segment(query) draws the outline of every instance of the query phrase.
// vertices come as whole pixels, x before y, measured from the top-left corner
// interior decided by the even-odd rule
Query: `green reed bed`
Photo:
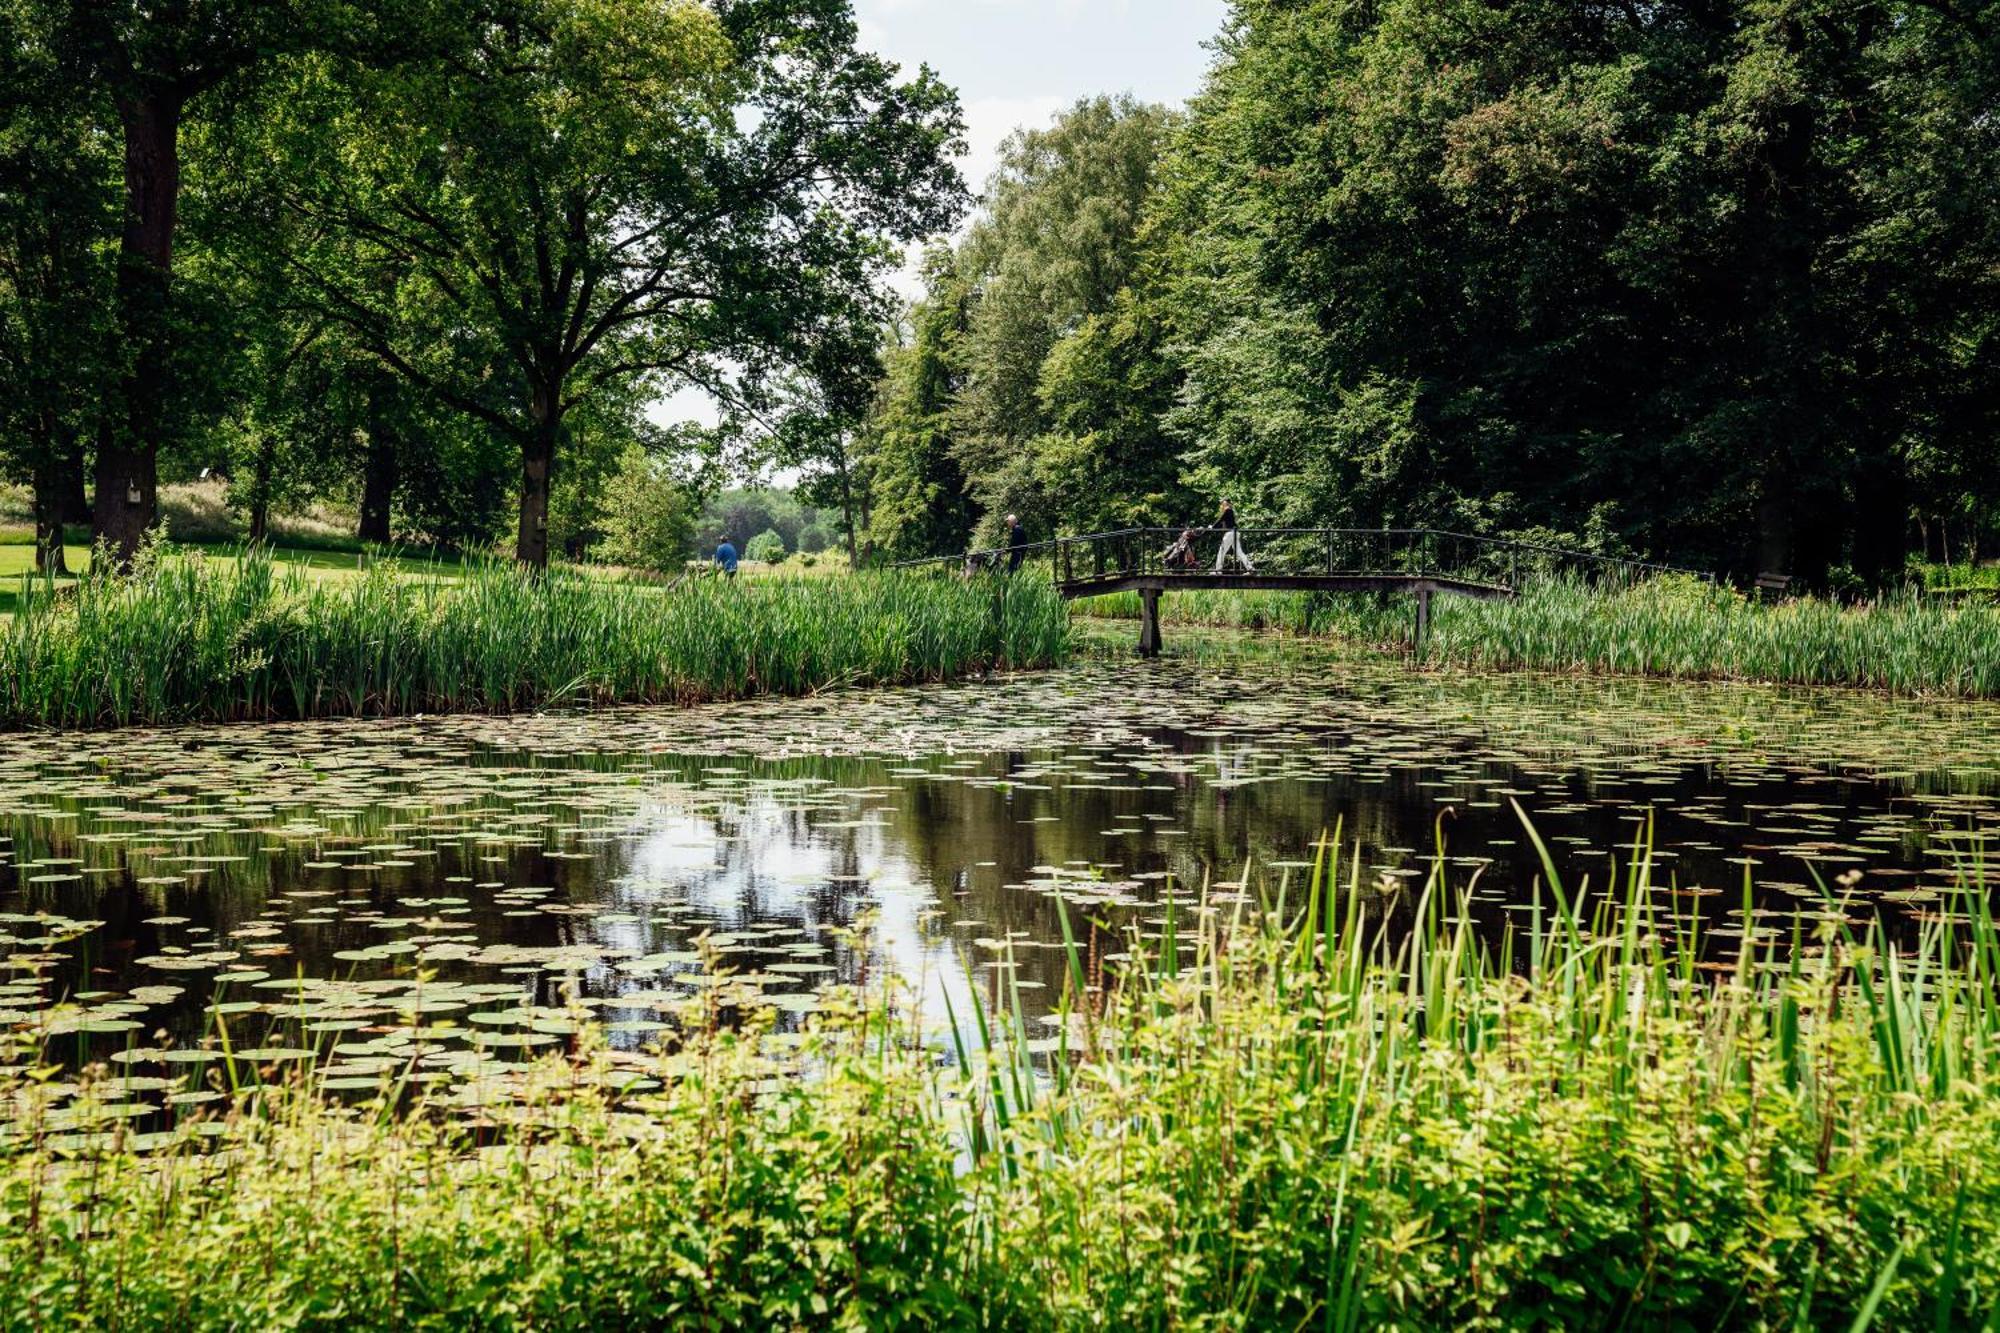
[[[838,579],[692,580],[669,589],[596,580],[562,570],[536,576],[504,562],[454,568],[449,577],[412,577],[380,569],[347,581],[316,580],[256,553],[226,560],[168,553],[129,579],[89,579],[70,591],[28,583],[16,616],[0,624],[0,725],[80,727],[162,722],[510,710],[575,703],[695,701],[805,692],[829,686],[936,680],[992,666],[1039,667],[1063,658],[1067,616],[1047,585],[881,573]]]
[[[1696,580],[1671,576],[1612,593],[1560,582],[1534,585],[1512,602],[1478,602],[1448,597],[1434,599],[1435,619],[1425,658],[1438,663],[1879,688],[1901,693],[1980,697],[2000,696],[2000,609],[1900,596],[1853,606],[1808,597],[1768,605]]]
[[[110,1074],[65,1101],[62,1075],[17,1056],[0,1080],[0,1328],[591,1327],[1991,1329],[2000,1323],[2000,941],[1976,868],[1912,938],[1894,943],[1858,905],[1835,903],[1761,926],[1734,961],[1708,962],[1694,899],[1654,876],[1642,839],[1619,882],[1571,899],[1550,875],[1504,938],[1483,940],[1466,925],[1464,892],[1435,876],[1420,891],[1368,885],[1334,839],[1306,878],[1265,880],[1254,912],[1235,894],[1177,894],[1101,990],[1074,942],[1055,1026],[1024,1031],[1018,992],[954,1007],[947,1031],[920,1032],[907,997],[876,991],[832,1001],[802,1040],[719,1023],[714,996],[678,1007],[683,1036],[671,1054],[620,1055],[589,1036],[495,1101],[420,1092],[418,1045],[375,1100],[337,1104],[301,1084],[255,1088],[255,1057],[170,1128],[140,1130],[126,1110],[141,1094]]]
[[[1664,576],[1628,588],[1604,589],[1562,580],[1533,583],[1514,600],[1481,602],[1446,594],[1436,595],[1425,661],[1439,664],[1878,688],[1901,693],[2000,697],[2000,607],[1977,602],[1953,603],[1906,593],[1855,605],[1808,597],[1767,604],[1687,576]],[[1414,632],[1412,599],[1368,594],[1315,594],[1223,589],[1169,593],[1161,602],[1166,623],[1326,635],[1407,652]],[[1080,603],[1084,615],[1137,619],[1137,594],[1120,594]]]
[[[1170,592],[1162,600],[1162,618],[1166,623],[1230,629],[1271,630],[1300,634],[1326,633],[1338,622],[1346,598],[1300,593],[1263,590],[1208,589]],[[1073,604],[1077,614],[1091,618],[1137,620],[1142,612],[1138,593],[1124,592],[1080,600]]]

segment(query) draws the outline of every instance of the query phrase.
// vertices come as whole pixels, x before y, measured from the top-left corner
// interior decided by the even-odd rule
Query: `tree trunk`
[[[1897,579],[1903,571],[1908,547],[1909,511],[1907,476],[1900,459],[1886,452],[1863,463],[1856,473],[1853,552],[1852,563],[1857,575],[1872,588],[1881,588]]]
[[[35,533],[35,569],[39,574],[68,574],[64,549],[64,525],[68,516],[66,464],[74,463],[80,468],[80,455],[58,449],[55,443],[55,423],[45,415],[36,433],[41,437],[33,443],[32,499]]]
[[[276,446],[272,436],[266,431],[260,439],[254,462],[250,503],[248,541],[252,544],[260,544],[268,540],[272,482]]]
[[[92,508],[86,485],[85,449],[80,441],[74,441],[58,454],[57,496],[64,522],[70,524],[89,524]]]
[[[155,449],[131,447],[116,426],[107,422],[100,439],[94,473],[93,539],[107,546],[118,568],[127,570],[157,512],[157,457]]]
[[[385,427],[380,414],[371,411],[364,467],[358,534],[361,541],[387,545],[392,537],[392,500],[399,478],[398,458],[391,432]]]
[[[851,571],[859,569],[858,539],[856,529],[854,502],[846,448],[844,444],[839,449],[837,461],[844,524]]]
[[[157,512],[157,454],[165,429],[171,337],[168,307],[179,179],[177,138],[181,107],[175,94],[150,92],[118,102],[124,141],[125,216],[118,264],[117,309],[126,364],[120,381],[126,416],[122,427],[108,425],[98,451],[93,529],[97,538],[109,544],[121,568],[128,566]]]
[[[561,427],[560,383],[536,388],[531,406],[531,430],[522,440],[522,474],[516,552],[517,561],[539,571],[547,566],[549,503]]]

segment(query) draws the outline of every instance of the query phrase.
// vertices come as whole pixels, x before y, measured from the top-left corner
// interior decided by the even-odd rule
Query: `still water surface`
[[[2000,779],[2000,707],[1837,692],[1524,675],[1420,674],[1378,659],[1292,643],[1281,657],[1249,648],[1146,663],[1121,658],[987,682],[701,708],[0,737],[0,1023],[41,1032],[58,1058],[155,1067],[219,1039],[282,1059],[309,1047],[340,1052],[334,1075],[364,1086],[418,1035],[439,1075],[565,1040],[571,998],[597,1009],[621,1045],[644,1046],[675,1003],[726,983],[731,1005],[775,1007],[782,1026],[814,1008],[819,985],[888,969],[905,976],[932,1017],[978,992],[993,1002],[1012,966],[1030,1011],[1050,1002],[1061,975],[1058,890],[1084,936],[1093,978],[1116,966],[1133,930],[1156,929],[1169,896],[1186,906],[1272,891],[1335,826],[1375,913],[1404,914],[1444,842],[1445,876],[1494,938],[1525,913],[1539,868],[1511,803],[1528,809],[1570,889],[1603,886],[1650,821],[1660,897],[1726,962],[1751,928],[1779,937],[1840,878],[1902,927],[1947,907],[1995,818]],[[1758,884],[1749,919],[1742,912],[1745,868]]]

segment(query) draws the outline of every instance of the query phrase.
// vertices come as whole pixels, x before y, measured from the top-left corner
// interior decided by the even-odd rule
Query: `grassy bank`
[[[1433,632],[1424,653],[1430,663],[1510,669],[1533,669],[1878,688],[1901,693],[2000,698],[2000,610],[1984,604],[1953,604],[1915,595],[1851,605],[1806,597],[1768,605],[1698,580],[1670,576],[1612,592],[1566,583],[1533,584],[1513,601],[1482,602],[1444,595],[1433,600]],[[1221,590],[1171,593],[1162,601],[1163,617],[1172,623],[1340,636],[1362,643],[1408,649],[1415,619],[1409,598]],[[1137,618],[1135,593],[1080,603],[1084,615]]]
[[[828,687],[940,679],[991,665],[1036,666],[1059,660],[1066,646],[1066,614],[1051,589],[1023,581],[1000,598],[995,585],[888,573],[836,580],[693,580],[669,590],[553,572],[539,579],[507,563],[457,565],[434,576],[381,566],[336,582],[255,554],[226,560],[170,553],[130,580],[86,579],[71,589],[28,583],[16,616],[0,624],[0,725],[82,727],[160,722],[514,710],[560,704],[712,700]]]
[[[296,1085],[256,1087],[262,1053],[245,1052],[166,1128],[136,1132],[135,1103],[190,1086],[188,1065],[135,1063],[77,1086],[17,1056],[0,1077],[0,1327],[971,1328],[1992,1328],[2000,1317],[1999,941],[1984,892],[1965,894],[1902,946],[1834,906],[1763,926],[1735,965],[1705,966],[1693,900],[1662,892],[1643,857],[1585,914],[1551,887],[1504,941],[1485,945],[1462,924],[1460,895],[1434,878],[1402,915],[1415,929],[1377,930],[1358,871],[1262,884],[1269,913],[1182,897],[1105,993],[1091,989],[1077,949],[1055,1037],[1020,1042],[1017,1000],[953,1015],[954,1032],[923,1045],[897,996],[870,992],[830,1007],[802,1042],[719,1022],[719,991],[662,1003],[685,1027],[671,1054],[613,1053],[585,1029],[574,1053],[491,1078],[477,1100],[422,1092],[422,1025],[451,1018],[410,1012],[369,1050],[394,1050],[375,1100],[339,1104]]]

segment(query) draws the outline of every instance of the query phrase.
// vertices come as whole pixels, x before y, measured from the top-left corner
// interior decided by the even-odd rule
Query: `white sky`
[[[958,91],[967,127],[968,150],[958,164],[975,194],[995,165],[999,143],[1019,125],[1047,125],[1056,113],[1085,96],[1128,92],[1145,101],[1180,103],[1197,91],[1211,55],[1204,44],[1221,30],[1227,0],[854,0],[863,47],[897,62],[910,71],[925,63]],[[712,422],[715,416],[705,396],[690,389],[658,403],[653,415],[663,422],[691,418]],[[909,295],[915,284],[908,270],[897,283]]]

